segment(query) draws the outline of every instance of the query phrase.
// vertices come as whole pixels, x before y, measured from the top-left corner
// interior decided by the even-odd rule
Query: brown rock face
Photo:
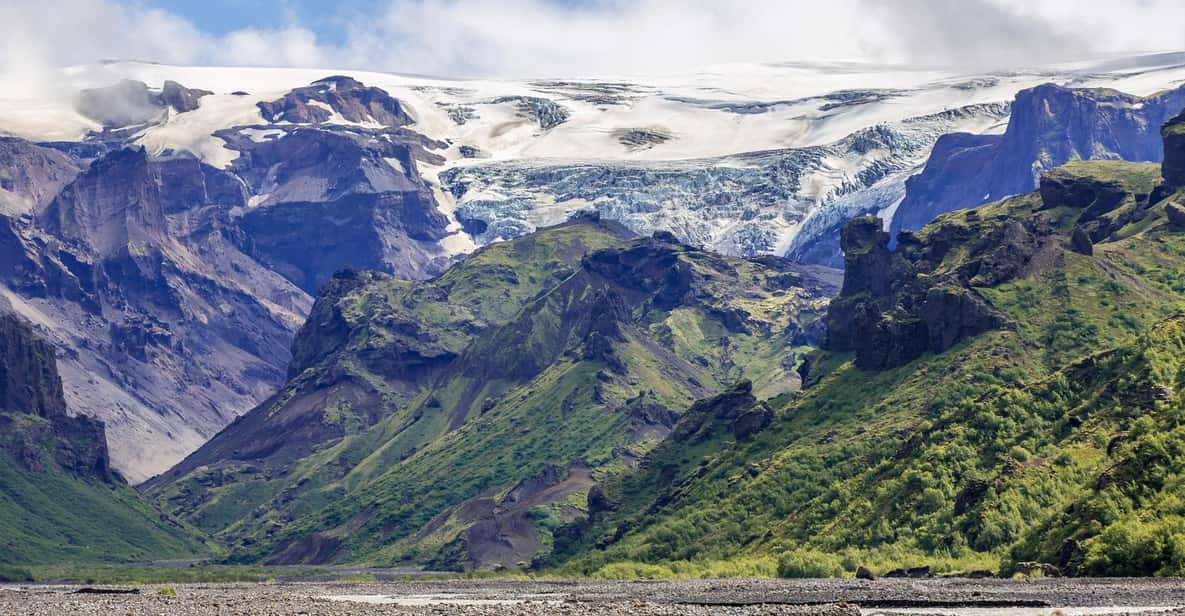
[[[205,90],[187,88],[174,81],[166,80],[163,85],[162,90],[157,100],[163,104],[171,107],[180,113],[196,110],[199,106],[199,99],[204,96],[212,94],[212,92]]]

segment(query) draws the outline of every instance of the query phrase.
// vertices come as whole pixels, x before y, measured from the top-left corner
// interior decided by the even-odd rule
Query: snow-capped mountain
[[[453,254],[563,220],[574,210],[594,208],[642,233],[668,229],[683,240],[733,254],[800,252],[839,220],[858,213],[892,208],[904,196],[903,179],[919,171],[937,137],[949,132],[998,133],[1006,126],[1009,102],[1018,91],[1048,82],[1071,87],[1106,87],[1141,96],[1185,83],[1185,54],[1160,54],[982,75],[905,67],[839,64],[724,65],[688,75],[638,79],[565,79],[530,81],[467,81],[362,72],[345,72],[368,86],[381,88],[403,104],[417,132],[445,144],[434,152],[445,159],[438,165],[422,165],[423,177],[437,188],[439,210],[454,223],[444,243]],[[282,127],[300,121],[265,116],[259,105],[334,73],[325,70],[183,67],[128,63],[69,69],[62,78],[76,88],[104,86],[128,78],[161,89],[167,80],[207,92],[192,111],[169,110],[168,117],[127,133],[128,141],[146,146],[150,155],[188,150],[213,167],[228,168],[240,153],[231,143],[234,132],[258,141],[274,138]],[[75,99],[32,100],[9,88],[0,103],[0,130],[35,140],[80,140],[100,126],[77,111]],[[329,113],[322,123],[366,125]]]
[[[289,344],[320,286],[341,268],[380,270],[405,279],[427,278],[477,247],[563,221],[576,211],[594,209],[642,234],[665,229],[683,241],[738,255],[777,254],[814,262],[834,262],[837,226],[855,213],[891,213],[905,195],[905,180],[920,170],[940,136],[954,132],[1000,134],[1009,120],[1009,103],[1018,91],[1048,82],[1075,87],[1107,87],[1141,96],[1185,83],[1185,54],[1168,54],[987,75],[852,64],[731,65],[665,78],[468,81],[377,73],[294,69],[183,67],[124,62],[81,67],[0,84],[0,149],[0,307],[20,313],[57,345],[69,408],[107,420],[113,464],[136,480],[167,468],[276,389],[284,380]]]

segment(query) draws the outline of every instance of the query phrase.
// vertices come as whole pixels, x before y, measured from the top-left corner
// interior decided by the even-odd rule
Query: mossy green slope
[[[18,460],[5,453],[0,453],[0,564],[44,564],[90,562],[129,562],[191,558],[209,553],[207,547],[179,523],[165,518],[126,484],[112,485],[99,481],[77,477],[53,466],[35,471],[23,469]]]
[[[676,414],[695,401],[742,379],[753,379],[765,397],[796,390],[799,356],[820,330],[822,310],[835,287],[831,272],[796,267],[779,260],[734,260],[680,245],[668,237],[627,239],[619,228],[595,221],[579,221],[490,247],[427,283],[406,283],[366,276],[338,277],[343,286],[324,295],[297,343],[293,383],[272,402],[253,411],[168,475],[150,483],[150,491],[162,505],[232,543],[235,560],[278,563],[361,562],[384,564],[411,562],[451,569],[524,564],[550,549],[551,530],[584,514],[584,494],[594,480],[632,465],[668,432]],[[272,434],[297,425],[314,438],[279,451],[266,446]]]
[[[876,370],[856,367],[861,350],[821,353],[812,359],[807,389],[764,401],[734,392],[701,405],[711,413],[688,412],[640,469],[610,478],[594,489],[590,518],[562,528],[550,565],[565,573],[611,575],[630,562],[685,573],[726,569],[720,561],[771,564],[781,556],[787,572],[820,553],[832,555],[850,572],[862,564],[882,573],[900,567],[928,565],[939,571],[983,569],[1006,572],[1031,561],[1053,564],[1067,572],[1086,574],[1182,574],[1181,482],[1183,354],[1185,233],[1165,216],[1165,206],[1181,194],[1148,198],[1160,181],[1157,166],[1119,163],[1073,163],[1048,175],[1040,192],[941,216],[881,263],[861,249],[853,256],[893,277],[882,289],[872,279],[846,288],[831,322],[875,333],[918,355],[876,356]],[[973,315],[986,331],[966,330],[966,301],[956,316],[935,313],[933,299],[965,294],[986,306]],[[766,408],[773,418],[768,428],[747,439],[737,439],[729,428],[732,417]],[[908,335],[937,331],[955,342],[940,351],[908,343]],[[695,422],[694,438],[686,438],[685,422]],[[1077,229],[1093,242],[1072,241]]]

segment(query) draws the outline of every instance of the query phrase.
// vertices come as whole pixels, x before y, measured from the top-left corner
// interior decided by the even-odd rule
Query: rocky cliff
[[[1162,167],[1162,174],[1168,186],[1177,189],[1185,188],[1185,109],[1180,114],[1164,125],[1162,132],[1164,140],[1164,161]]]
[[[1040,206],[1032,216],[982,216],[974,209],[941,216],[919,233],[900,231],[895,252],[889,250],[889,237],[878,219],[868,217],[851,220],[844,228],[841,241],[845,252],[845,281],[841,292],[828,309],[827,349],[855,352],[857,366],[867,369],[886,369],[906,364],[926,352],[939,353],[965,339],[995,328],[1014,326],[1009,319],[986,302],[981,290],[1003,284],[1058,262],[1064,249],[1090,255],[1096,242],[1116,239],[1120,230],[1149,217],[1154,181],[1113,162],[1093,166],[1075,162],[1042,175],[1039,188]]]
[[[30,327],[12,314],[0,314],[0,421],[5,427],[5,442],[9,455],[29,471],[44,470],[47,465],[56,465],[78,478],[113,483],[123,480],[111,469],[103,424],[89,417],[68,415],[52,346],[34,335]],[[29,415],[45,421],[39,423],[21,419],[20,415]]]
[[[158,473],[200,445],[240,413],[268,397],[283,381],[292,337],[312,305],[312,295],[340,268],[380,270],[403,278],[423,278],[439,271],[452,259],[441,244],[452,232],[417,164],[441,162],[431,151],[445,146],[408,129],[412,121],[400,102],[383,91],[344,77],[332,77],[258,105],[258,123],[224,133],[221,142],[238,157],[219,168],[183,151],[149,151],[143,132],[165,127],[173,117],[199,115],[212,94],[168,81],[159,91],[134,81],[82,93],[77,107],[105,125],[82,141],[36,144],[12,138],[0,141],[0,289],[23,315],[47,325],[46,336],[61,350],[65,397],[72,407],[106,420],[114,464],[137,482]]]
[[[907,180],[905,197],[894,213],[889,231],[917,230],[941,213],[972,207],[1036,189],[1041,173],[1072,160],[1115,160],[1161,162],[1164,152],[1159,127],[1185,107],[1185,88],[1180,87],[1146,97],[1133,96],[1107,89],[1074,89],[1048,84],[1019,92],[1012,105],[1008,126],[1002,135],[947,134],[939,138],[922,172]]]
[[[829,305],[827,349],[856,352],[856,364],[866,369],[885,369],[905,364],[928,352],[940,353],[963,339],[1006,324],[1006,319],[982,300],[970,287],[974,284],[998,284],[1020,275],[1031,258],[1040,250],[1051,230],[1036,223],[1028,226],[1015,220],[986,229],[952,225],[923,239],[910,235],[901,236],[897,253],[891,253],[879,219],[867,217],[852,220],[843,230],[842,245],[845,252],[845,281],[840,295]],[[956,268],[942,268],[947,251],[979,234],[983,238],[967,250],[976,257]],[[972,212],[967,223],[979,223]]]

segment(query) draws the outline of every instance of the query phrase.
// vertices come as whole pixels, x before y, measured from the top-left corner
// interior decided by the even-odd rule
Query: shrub
[[[830,578],[843,576],[844,570],[841,559],[837,556],[805,549],[798,549],[785,552],[778,558],[778,576],[784,578]]]
[[[157,594],[164,597],[176,597],[178,593],[177,592],[176,588],[169,586],[159,588]]]
[[[592,578],[601,579],[625,580],[632,579],[664,579],[676,577],[672,570],[664,566],[633,562],[618,562],[605,565],[592,574]]]
[[[8,565],[0,565],[0,582],[30,582],[34,580],[33,576],[29,570]]]

